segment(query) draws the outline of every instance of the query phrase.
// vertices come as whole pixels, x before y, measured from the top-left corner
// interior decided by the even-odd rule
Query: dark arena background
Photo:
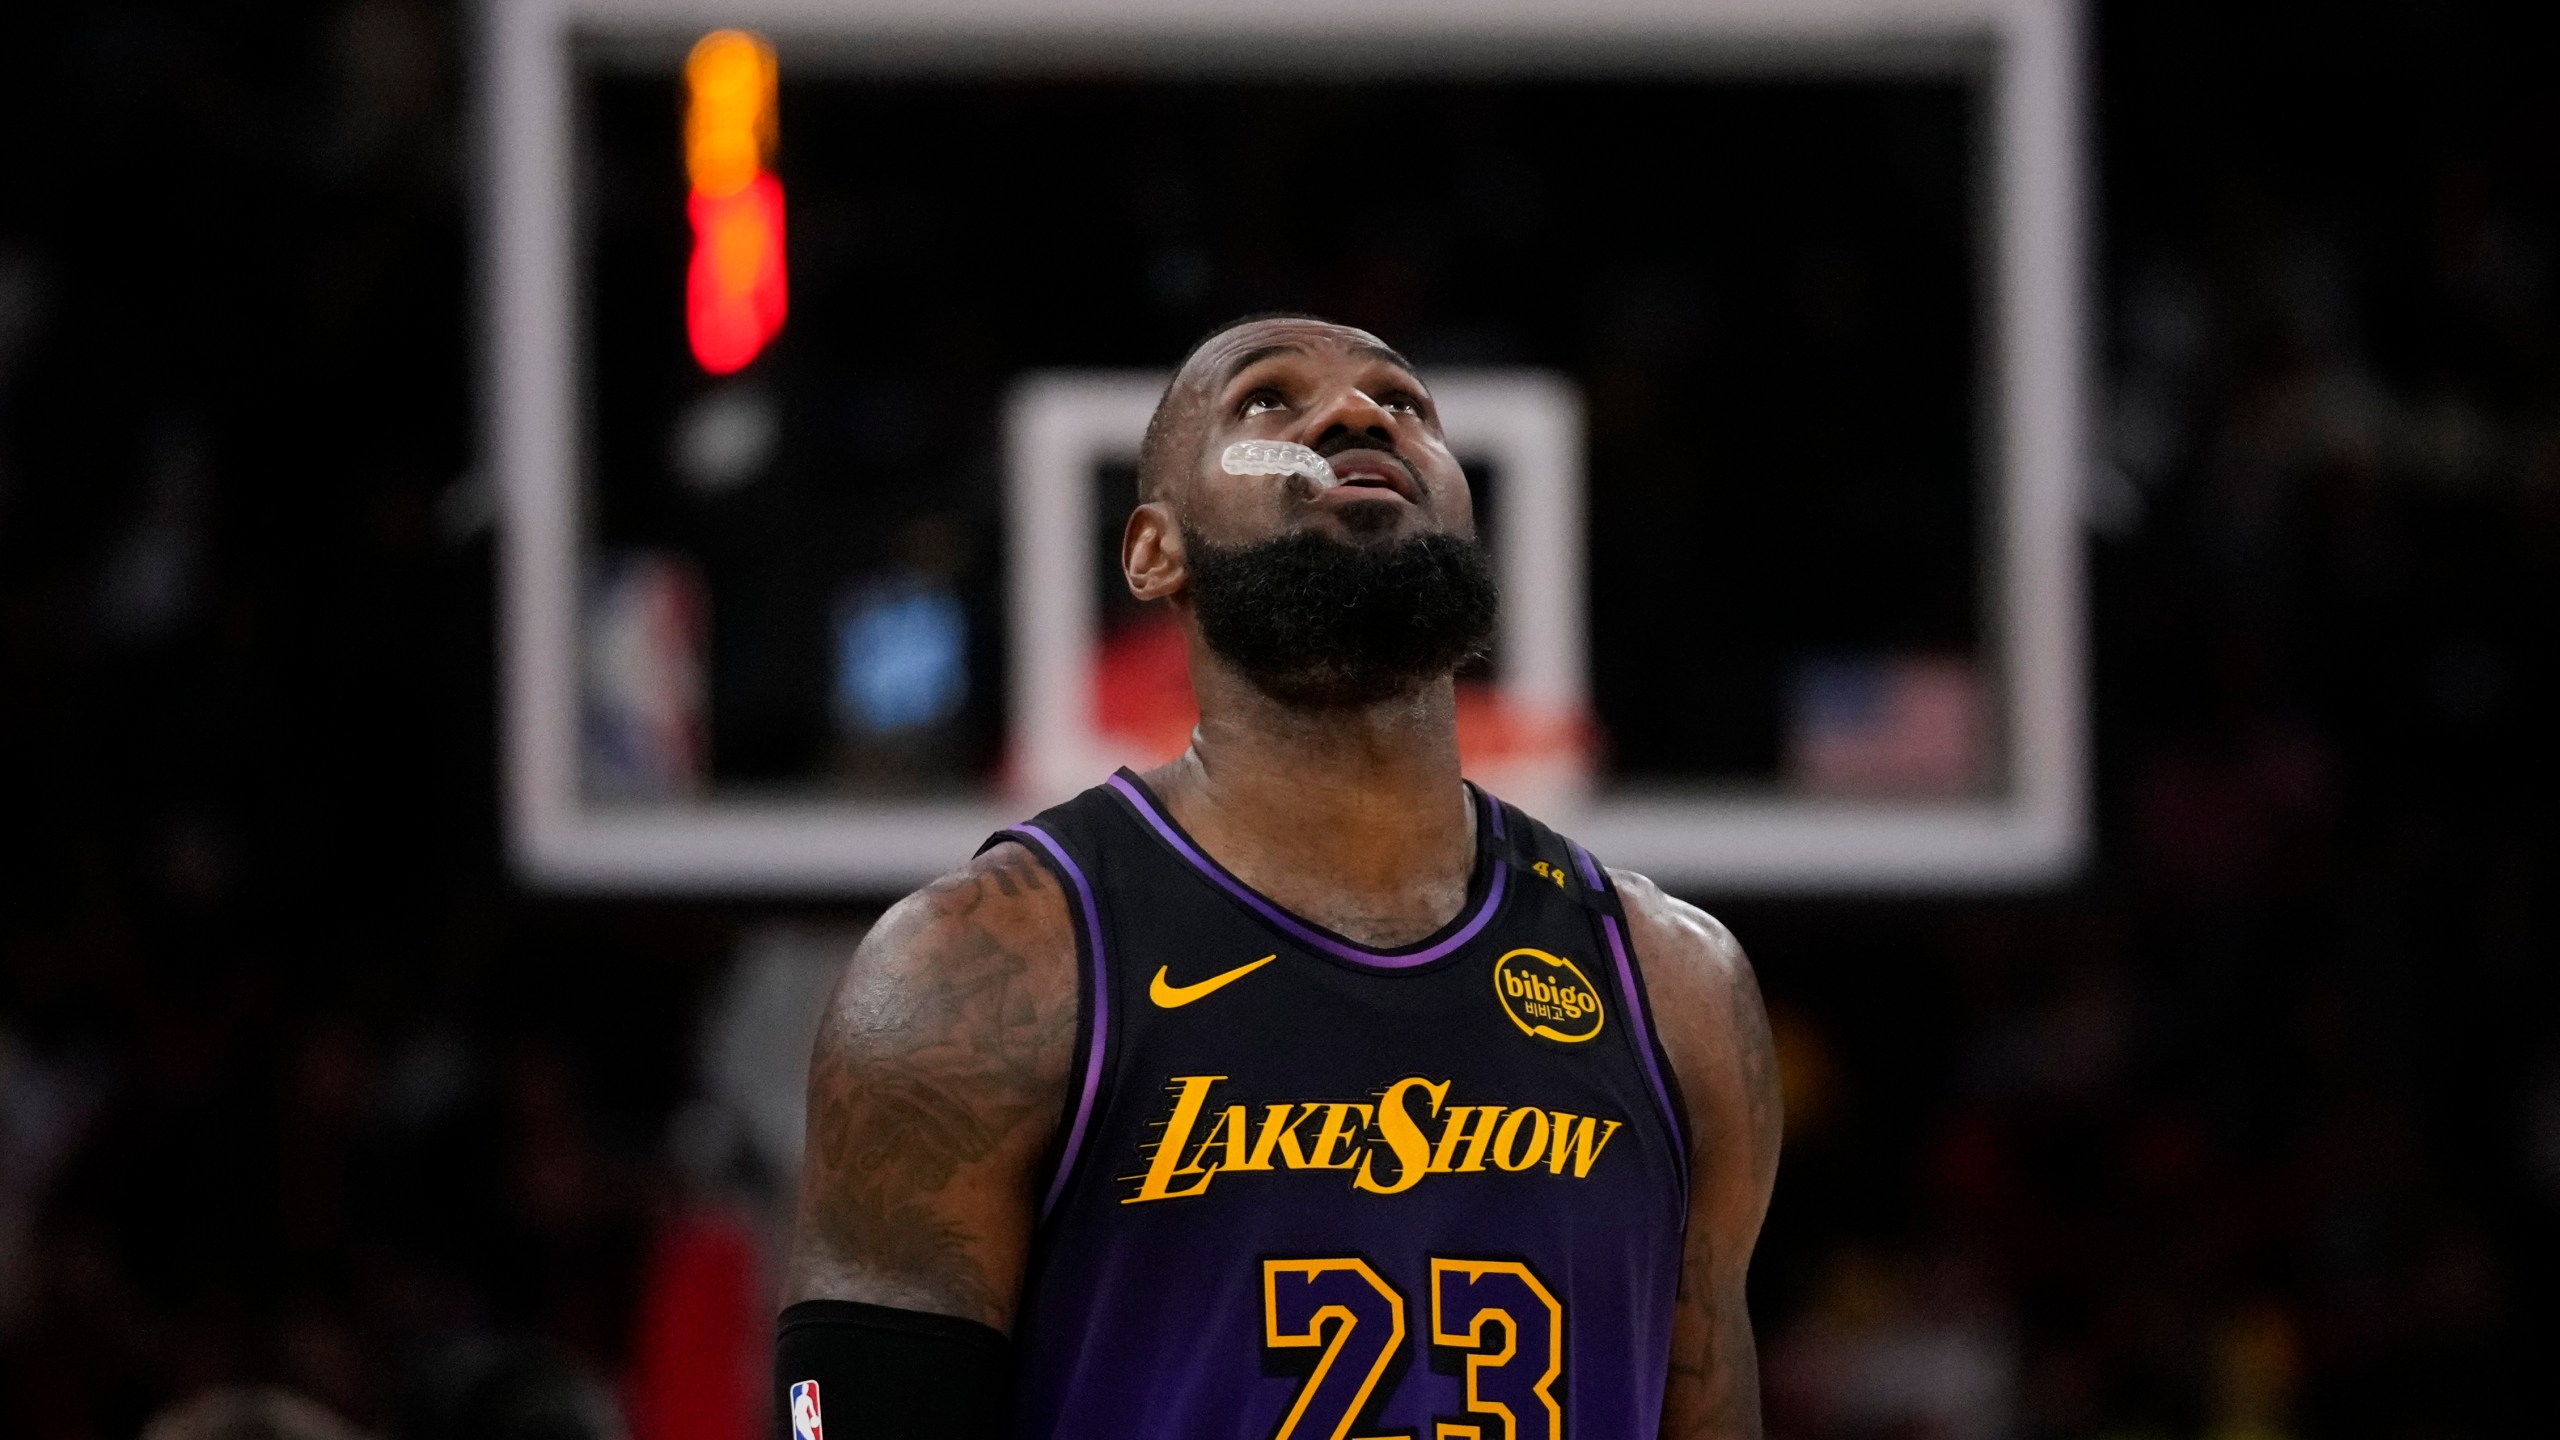
[[[765,1433],[761,1376],[812,994],[898,887],[553,885],[528,872],[511,821],[491,338],[489,36],[471,6],[273,3],[8,6],[0,214],[0,1436],[122,1440],[209,1390],[280,1386],[383,1439],[740,1440]],[[2076,543],[2085,568],[2089,845],[2059,876],[1956,888],[1681,884],[1750,947],[1775,1018],[1788,1108],[1785,1161],[1752,1279],[1770,1436],[1797,1440],[2455,1440],[2545,1429],[2560,1156],[2560,90],[2522,6],[2160,2],[2081,10],[2086,418]],[[1245,310],[1302,306],[1370,326],[1433,367],[1525,367],[1564,378],[1585,407],[1590,782],[1603,797],[1835,793],[1818,751],[1826,687],[1922,676],[1996,693],[1989,462],[1980,94],[1931,78],[1346,78],[1314,105],[1278,82],[821,80],[777,33],[790,318],[725,389],[688,324],[683,48],[582,41],[571,82],[585,540],[601,559],[591,624],[699,667],[696,692],[591,661],[580,782],[604,812],[701,796],[835,801],[996,794],[1009,775],[1002,416],[1018,375],[1058,367],[1161,369],[1204,327]],[[1992,795],[2005,783],[1992,734],[1922,786]],[[881,633],[934,664],[865,668]]]

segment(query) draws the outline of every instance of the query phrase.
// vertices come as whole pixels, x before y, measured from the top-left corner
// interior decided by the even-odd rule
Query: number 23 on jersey
[[[1525,1261],[1434,1257],[1429,1260],[1429,1347],[1463,1364],[1465,1416],[1435,1419],[1429,1440],[1564,1440],[1563,1415],[1553,1391],[1563,1367],[1564,1318],[1561,1304]],[[1413,1432],[1351,1435],[1407,1340],[1406,1299],[1395,1287],[1357,1256],[1263,1261],[1264,1347],[1273,1351],[1316,1349],[1320,1354],[1277,1430],[1275,1440],[1406,1440]]]

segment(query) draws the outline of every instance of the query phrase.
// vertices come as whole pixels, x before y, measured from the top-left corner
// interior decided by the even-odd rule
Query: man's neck
[[[1222,864],[1255,889],[1291,911],[1369,945],[1388,948],[1424,938],[1454,917],[1464,903],[1475,858],[1474,816],[1460,779],[1453,685],[1444,677],[1394,699],[1357,707],[1310,709],[1279,702],[1212,658],[1194,654],[1194,679],[1203,714],[1190,751],[1147,777],[1184,828]]]

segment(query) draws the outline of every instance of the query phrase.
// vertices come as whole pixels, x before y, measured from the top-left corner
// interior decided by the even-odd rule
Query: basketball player
[[[861,944],[831,1002],[812,1066],[807,1154],[777,1362],[778,1405],[800,1435],[1222,1440],[1562,1440],[1758,1435],[1756,1364],[1743,1283],[1776,1168],[1780,1105],[1765,1014],[1744,955],[1719,923],[1460,779],[1451,672],[1489,641],[1496,605],[1465,482],[1413,367],[1366,332],[1306,317],[1257,317],[1212,334],[1185,359],[1149,426],[1121,558],[1133,594],[1169,605],[1183,626],[1201,721],[1186,754],[1143,776],[1127,772],[995,838],[970,865],[894,907]],[[1327,457],[1336,483],[1227,472],[1221,457],[1239,440],[1296,441]]]

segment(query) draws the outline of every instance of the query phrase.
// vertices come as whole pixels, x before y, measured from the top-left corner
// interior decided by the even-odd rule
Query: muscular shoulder
[[[1644,961],[1648,987],[1658,1008],[1668,999],[1676,1004],[1696,1001],[1729,1003],[1737,989],[1756,987],[1749,962],[1733,933],[1711,914],[1662,890],[1656,883],[1639,873],[1612,868],[1609,873],[1628,916],[1631,937]]]
[[[1076,947],[1065,897],[1052,875],[1019,845],[1000,845],[892,908],[859,945],[830,999],[813,1054],[799,1233],[788,1291],[792,1298],[844,1298],[933,1310],[1005,1324],[1027,1241],[1033,1172],[1062,1110],[1071,1065],[1078,1000]]]
[[[829,1032],[845,1024],[855,1034],[898,1029],[932,1017],[934,1008],[983,994],[987,982],[1063,992],[1072,1006],[1076,983],[1076,949],[1067,899],[1052,873],[1017,842],[994,846],[955,872],[906,897],[884,914],[860,944],[831,1005]]]
[[[1702,1155],[1719,1154],[1749,1173],[1774,1169],[1781,1120],[1774,1054],[1765,1008],[1751,963],[1731,931],[1706,911],[1669,894],[1643,875],[1612,869],[1664,1048],[1680,1083],[1693,1126],[1692,1149]]]

